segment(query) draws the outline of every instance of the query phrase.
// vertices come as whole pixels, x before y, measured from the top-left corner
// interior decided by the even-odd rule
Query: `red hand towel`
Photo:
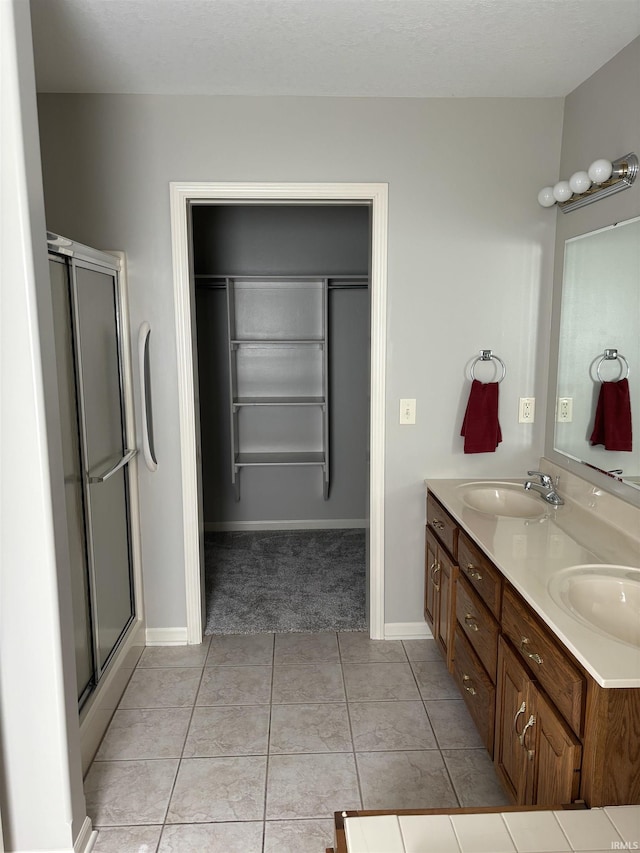
[[[630,396],[628,379],[624,378],[619,381],[602,382],[597,403],[593,430],[590,440],[591,445],[603,444],[606,450],[615,451],[632,451],[632,430]]]
[[[462,425],[461,434],[465,438],[464,445],[464,453],[471,453],[494,452],[502,439],[501,429],[498,418],[498,382],[484,383],[474,379],[472,383],[470,394]]]

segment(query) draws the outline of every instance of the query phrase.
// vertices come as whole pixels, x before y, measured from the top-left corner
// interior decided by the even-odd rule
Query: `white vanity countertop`
[[[640,566],[637,538],[602,521],[597,515],[570,501],[557,509],[542,503],[546,514],[540,519],[509,518],[484,514],[465,505],[459,487],[474,482],[468,479],[427,479],[426,485],[460,525],[498,567],[507,579],[601,686],[608,688],[640,687],[640,649],[613,639],[583,624],[554,602],[547,588],[548,581],[562,569],[585,564],[614,564]],[[500,482],[522,484],[524,480],[505,480]]]

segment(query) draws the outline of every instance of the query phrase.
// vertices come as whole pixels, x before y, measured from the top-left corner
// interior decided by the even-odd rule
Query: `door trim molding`
[[[176,333],[181,461],[183,540],[187,629],[187,641],[191,644],[201,642],[203,626],[198,500],[198,473],[193,356],[193,326],[189,247],[188,202],[210,200],[247,201],[358,202],[370,202],[372,211],[371,258],[371,366],[370,389],[370,480],[369,501],[370,519],[369,614],[370,636],[375,639],[384,638],[384,484],[387,261],[388,185],[383,183],[170,182],[170,199],[174,297]]]

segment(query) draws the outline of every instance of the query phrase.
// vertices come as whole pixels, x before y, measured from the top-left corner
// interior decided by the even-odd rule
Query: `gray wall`
[[[566,98],[560,170],[555,175],[566,179],[576,171],[586,169],[595,160],[602,157],[612,160],[631,152],[640,153],[640,38],[637,38]],[[640,178],[630,189],[565,215],[558,211],[556,235],[551,373],[555,379],[556,371],[565,240],[572,237],[590,232],[640,215]],[[554,429],[553,410],[555,403],[555,380],[548,386],[550,391],[547,450],[552,450]],[[640,396],[637,374],[629,376],[632,401]],[[620,461],[622,454],[613,454],[609,468],[624,466]],[[611,283],[603,283],[603,295],[605,300],[611,296]],[[589,469],[583,468],[585,477],[593,477]],[[616,330],[612,329],[612,340],[615,340]],[[634,447],[638,444],[637,429]],[[637,334],[638,317],[635,321]]]
[[[143,319],[151,321],[157,472],[140,471],[140,489],[147,620],[149,627],[185,626],[175,323],[172,284],[168,181],[388,181],[389,195],[385,481],[385,622],[422,622],[425,477],[519,476],[538,461],[543,446],[555,216],[537,205],[537,191],[558,172],[563,106],[561,99],[374,99],[44,95],[39,101],[48,227],[86,243],[127,252],[134,331]],[[504,440],[495,454],[463,455],[459,429],[470,385],[464,369],[477,350],[490,347],[505,360],[508,373],[501,387],[501,418]],[[535,395],[538,405],[535,425],[517,424],[517,398]],[[417,425],[398,425],[399,398],[417,397]]]

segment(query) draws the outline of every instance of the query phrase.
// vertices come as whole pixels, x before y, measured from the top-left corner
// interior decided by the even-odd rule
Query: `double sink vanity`
[[[582,800],[589,807],[640,803],[640,511],[546,461],[546,472],[566,489],[564,506],[555,506],[523,488],[523,481],[475,482],[460,480],[427,480],[425,587],[425,616],[510,798],[517,805],[555,805]]]
[[[524,489],[525,480],[485,481],[426,479],[425,616],[513,806],[503,807],[342,812],[335,814],[335,853],[541,853],[545,851],[600,851],[640,848],[640,508],[544,458],[540,465],[547,487]],[[559,506],[550,491],[564,501]]]

